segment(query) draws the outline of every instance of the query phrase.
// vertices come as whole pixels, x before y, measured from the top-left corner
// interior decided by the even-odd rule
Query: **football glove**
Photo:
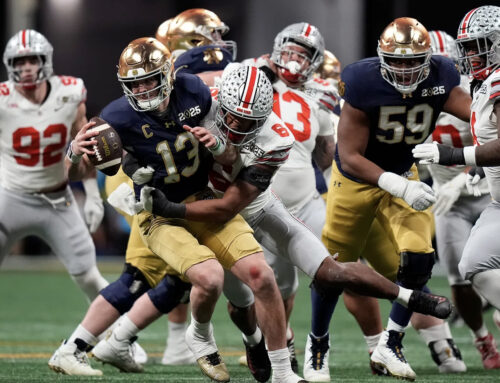
[[[85,221],[88,227],[90,232],[93,233],[97,230],[104,216],[104,206],[102,202],[97,184],[96,178],[90,178],[82,181],[83,186],[85,190],[86,195],[86,199],[83,208]]]
[[[482,195],[482,193],[478,185],[481,180],[485,177],[485,173],[483,168],[481,167],[472,167],[469,171],[466,177],[466,187],[469,193],[470,194],[476,196],[474,197],[478,197]]]
[[[438,189],[436,197],[436,202],[433,209],[434,214],[439,215],[443,215],[447,213],[460,196],[461,192],[465,185],[467,176],[463,171],[456,176],[452,179],[444,184]]]
[[[416,145],[412,150],[413,155],[415,159],[418,159],[420,164],[430,164],[453,165],[475,165],[475,146],[470,146],[462,148],[456,148],[445,145],[439,144],[436,142]]]
[[[141,207],[145,210],[155,215],[167,218],[185,218],[186,210],[186,205],[181,203],[170,202],[163,192],[152,187],[144,186],[141,190],[139,208]]]
[[[136,159],[128,153],[124,157],[122,163],[122,167],[124,172],[132,179],[134,183],[138,185],[142,185],[147,183],[151,180],[153,176],[154,170],[151,166],[141,167]]]
[[[424,183],[419,181],[412,181],[405,178],[394,173],[388,172],[383,172],[378,181],[378,186],[392,195],[398,198],[402,198],[406,203],[414,209],[420,211],[424,210],[431,206],[436,200],[434,193],[431,187]]]

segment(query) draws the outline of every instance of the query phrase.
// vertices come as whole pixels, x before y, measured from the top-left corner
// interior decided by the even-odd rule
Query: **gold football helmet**
[[[431,41],[428,32],[424,26],[414,18],[404,17],[396,19],[385,28],[380,37],[378,44],[378,54],[381,64],[381,72],[384,79],[397,89],[400,93],[407,94],[412,93],[417,87],[423,81],[428,77],[431,54]]]
[[[158,108],[161,103],[168,98],[173,88],[173,65],[170,51],[159,41],[150,37],[143,37],[132,41],[123,51],[119,60],[117,77],[131,106],[138,111],[150,111]],[[157,84],[154,88],[135,94],[132,90],[133,83],[154,78],[158,79]]]
[[[233,61],[236,57],[236,44],[234,41],[224,40],[222,38],[230,29],[214,12],[199,8],[185,10],[173,18],[166,21],[159,27],[156,34],[156,38],[160,41],[164,43],[171,52],[179,51],[185,51],[200,46],[213,45],[217,45],[228,50],[233,56]]]
[[[336,81],[340,80],[341,64],[337,57],[333,53],[328,50],[324,50],[324,58],[323,62],[319,67],[315,73],[315,77],[316,76],[322,79],[331,79]]]

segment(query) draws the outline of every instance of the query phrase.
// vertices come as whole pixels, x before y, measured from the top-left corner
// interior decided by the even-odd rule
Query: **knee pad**
[[[143,294],[151,288],[141,271],[135,267],[129,264],[125,264],[124,270],[118,280],[110,284],[99,293],[121,314],[123,314],[129,311],[135,301]]]
[[[155,288],[148,291],[148,294],[152,302],[157,309],[164,314],[168,313],[180,303],[187,303],[189,299],[189,293],[191,288],[191,284],[183,281],[175,276],[167,275],[162,280]]]
[[[398,271],[397,281],[405,288],[416,289],[420,290],[427,282],[431,278],[432,270],[435,260],[435,253],[423,253],[403,252],[400,254],[401,262]]]

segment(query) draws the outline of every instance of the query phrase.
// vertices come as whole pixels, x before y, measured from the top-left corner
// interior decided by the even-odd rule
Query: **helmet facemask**
[[[456,42],[459,53],[459,65],[463,73],[470,75],[479,80],[484,80],[496,69],[500,66],[500,31],[493,31],[484,36],[478,36],[474,38],[466,38],[458,39]]]

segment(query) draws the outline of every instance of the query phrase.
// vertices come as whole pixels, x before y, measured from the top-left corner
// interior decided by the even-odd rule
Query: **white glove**
[[[416,210],[421,211],[426,209],[433,204],[436,200],[434,193],[431,187],[424,183],[419,181],[411,181],[394,173],[388,172],[383,172],[378,181],[378,186],[392,195],[398,198],[401,198],[407,202],[409,206]]]
[[[437,141],[432,143],[418,144],[412,150],[413,155],[415,159],[420,159],[419,164],[428,164],[439,163],[439,150],[437,145]]]
[[[477,197],[481,196],[483,194],[478,184],[485,176],[484,170],[480,167],[473,167],[468,173],[466,177],[466,187],[470,195]]]
[[[86,198],[83,210],[84,210],[84,216],[85,220],[90,232],[93,233],[97,230],[104,216],[104,207],[100,195],[97,184],[97,180],[94,178],[90,178],[82,181],[83,186],[86,194]]]
[[[441,186],[440,187],[437,192],[436,198],[436,202],[433,208],[434,215],[443,215],[447,213],[460,196],[462,190],[466,184],[467,175],[462,172],[455,177]]]
[[[151,196],[151,192],[156,189],[154,188],[149,186],[145,186],[141,189],[140,200],[136,205],[136,209],[140,209],[145,210],[151,213],[152,213],[153,207],[153,197]]]
[[[146,184],[147,183],[151,180],[153,176],[154,170],[151,166],[148,165],[147,167],[141,167],[135,171],[131,177],[135,184],[140,185]]]
[[[135,214],[144,209],[137,207],[137,203],[135,199],[135,194],[131,187],[126,183],[122,183],[109,195],[107,201],[112,206],[116,209],[121,211],[131,216],[135,215]]]

